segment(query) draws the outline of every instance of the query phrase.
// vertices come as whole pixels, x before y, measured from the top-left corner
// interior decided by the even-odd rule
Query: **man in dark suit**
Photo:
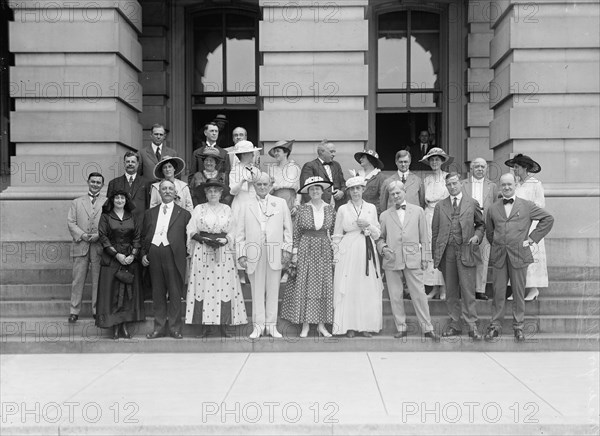
[[[151,339],[165,336],[168,328],[171,337],[181,340],[183,327],[181,305],[186,269],[186,227],[191,217],[190,212],[174,204],[175,186],[172,181],[164,180],[159,185],[161,204],[152,208],[145,213],[142,234],[142,262],[143,266],[149,267],[152,284],[152,290],[154,313],[154,330],[146,336]]]
[[[482,158],[475,158],[470,164],[471,176],[463,182],[463,191],[470,197],[478,201],[483,210],[483,214],[484,220],[491,205],[496,201],[498,194],[497,186],[486,177],[487,169],[487,162]],[[490,246],[487,238],[483,238],[480,244],[480,250],[481,256],[477,259],[476,286],[475,290],[476,299],[489,300],[485,293],[488,273],[488,269]]]
[[[384,181],[380,195],[380,210],[386,210],[394,204],[393,198],[389,195],[389,186],[391,182],[398,181],[402,182],[404,186],[406,194],[406,201],[422,208],[425,206],[424,189],[423,183],[421,178],[409,170],[412,160],[411,154],[405,150],[400,150],[396,153],[395,160],[398,170],[396,173]]]
[[[486,341],[492,340],[500,334],[502,321],[504,317],[507,282],[510,277],[513,294],[513,326],[515,339],[519,342],[524,341],[523,328],[525,309],[524,296],[527,268],[533,261],[531,247],[536,244],[550,232],[554,222],[553,217],[545,210],[536,206],[533,202],[515,196],[516,182],[513,174],[508,173],[501,176],[500,181],[501,191],[503,198],[495,202],[487,212],[486,227],[486,236],[491,245],[490,262],[493,268],[494,278],[493,277],[494,293],[491,323],[485,336]],[[535,220],[539,221],[535,229],[529,233],[531,223]]]
[[[141,226],[143,222],[144,213],[149,206],[149,190],[151,182],[138,174],[139,164],[139,154],[129,151],[124,154],[124,160],[125,174],[110,181],[108,185],[107,197],[111,196],[114,191],[124,191],[129,193],[130,197],[134,204],[135,208],[132,213],[137,223]]]
[[[156,164],[165,156],[178,157],[177,152],[173,149],[166,146],[165,143],[167,134],[164,126],[160,124],[155,124],[152,126],[151,133],[152,143],[138,151],[141,159],[140,162],[139,174],[153,181],[159,181],[154,176],[153,171]]]
[[[410,168],[412,170],[430,170],[430,167],[419,162],[430,150],[433,146],[430,142],[430,135],[428,130],[422,130],[419,135],[418,141],[410,146],[409,150],[412,157],[412,162]]]
[[[193,176],[195,173],[204,169],[203,155],[206,148],[212,148],[218,151],[221,158],[221,162],[222,168],[218,168],[225,172],[225,174],[229,174],[231,167],[230,159],[227,151],[218,145],[219,129],[217,125],[213,123],[209,123],[205,125],[204,132],[207,141],[202,141],[200,146],[193,152],[191,161],[190,162],[190,176]]]
[[[449,327],[442,333],[443,337],[458,336],[462,335],[461,322],[461,311],[462,318],[469,328],[469,336],[474,340],[481,340],[481,336],[477,330],[478,319],[477,315],[475,293],[476,257],[479,257],[479,244],[483,238],[485,229],[482,212],[478,202],[463,193],[459,174],[454,171],[446,175],[446,187],[450,196],[439,202],[435,206],[432,224],[432,247],[434,263],[434,267],[441,271],[447,288],[447,307],[451,321]]]
[[[333,160],[335,156],[336,150],[334,143],[323,140],[317,147],[317,159],[305,163],[301,171],[300,178],[300,186],[303,186],[306,180],[310,177],[318,176],[333,183],[332,187],[326,189],[323,193],[322,198],[326,203],[331,204],[332,198],[334,199],[336,211],[342,205],[344,200],[346,187],[342,168],[339,163]],[[307,203],[310,199],[308,195],[304,193],[303,198],[303,203]]]

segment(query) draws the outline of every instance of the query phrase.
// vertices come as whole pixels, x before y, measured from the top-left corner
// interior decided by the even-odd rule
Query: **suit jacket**
[[[498,190],[497,185],[486,178],[484,178],[483,185],[483,203],[479,206],[483,208],[483,215],[485,219],[487,211],[492,204],[497,200],[498,196]],[[469,179],[463,182],[463,192],[470,197],[473,197],[472,193],[473,191],[473,185],[471,177],[467,178]]]
[[[87,194],[73,200],[67,215],[67,225],[73,240],[71,247],[70,254],[73,257],[86,256],[90,248],[90,242],[83,241],[81,238],[84,234],[92,234],[98,237],[98,226],[102,212],[102,207],[106,201],[107,197],[101,194],[97,198],[93,206]]]
[[[141,159],[140,164],[138,171],[138,175],[142,175],[149,180],[154,181],[159,180],[155,178],[153,172],[155,167],[158,162],[152,148],[152,144],[150,144],[138,151]],[[177,156],[178,158],[178,153],[173,149],[168,147],[164,143],[161,147],[161,157],[170,156],[172,157]]]
[[[346,186],[342,168],[338,162],[332,161],[331,169],[333,180],[330,179],[324,166],[318,158],[304,164],[301,171],[300,178],[300,186],[304,185],[306,179],[310,177],[317,176],[321,177],[325,180],[333,182],[333,188],[329,188],[323,192],[322,198],[326,203],[330,204],[333,189],[340,190],[345,192]],[[345,203],[345,199],[343,198],[336,202],[336,210],[343,204]],[[310,198],[307,194],[303,194],[302,199],[303,203],[309,202]]]
[[[191,216],[188,211],[175,204],[170,219],[167,233],[167,237],[176,266],[181,278],[182,282],[185,283],[187,248],[186,249],[187,237],[186,228]],[[142,230],[142,246],[141,253],[142,257],[148,254],[156,228],[161,203],[145,212]],[[152,264],[148,267],[153,268]]]
[[[410,170],[432,170],[429,166],[420,162],[419,161],[423,158],[426,153],[430,151],[434,146],[429,143],[425,154],[421,151],[421,143],[419,142],[411,145],[408,149],[411,155],[411,159]]]
[[[502,199],[496,201],[487,212],[486,229],[486,236],[491,245],[490,260],[490,265],[496,268],[503,268],[507,254],[514,268],[523,268],[533,262],[533,258],[530,247],[523,247],[523,242],[530,238],[537,243],[549,233],[554,223],[554,218],[544,209],[537,206],[531,201],[516,197],[509,217],[507,217]],[[540,220],[535,229],[529,233],[532,220]]]
[[[425,204],[425,191],[422,179],[410,171],[405,183],[406,193],[406,202],[424,208]],[[390,183],[394,181],[402,181],[397,171],[395,174],[385,180],[380,197],[380,209],[385,210],[393,206],[394,202],[390,196],[388,188]]]
[[[111,180],[108,185],[107,197],[111,196],[113,192],[120,190],[127,191],[130,195],[132,200],[136,207],[132,212],[132,214],[137,223],[141,226],[145,212],[149,207],[150,191],[151,181],[144,177],[139,175],[139,172],[130,188],[126,174]]]
[[[481,260],[481,256],[479,252],[479,245],[483,239],[485,227],[481,209],[477,201],[468,196],[463,194],[459,207],[459,222],[461,229],[462,236],[461,253],[461,261],[463,265],[471,267],[476,266],[476,261]],[[451,197],[447,197],[436,204],[433,217],[432,226],[432,248],[434,263],[434,267],[438,268],[449,241],[453,209]],[[478,238],[478,245],[469,244],[468,242],[475,234]]]
[[[271,195],[267,195],[266,213],[267,217],[266,230],[267,253],[261,255],[267,255],[269,264],[273,270],[282,270],[281,258],[282,250],[292,252],[293,241],[291,216],[285,200]],[[247,274],[253,274],[260,256],[258,249],[261,245],[262,234],[260,222],[264,215],[257,200],[253,198],[241,211],[237,228],[236,242],[241,256],[247,256]]]
[[[204,164],[201,155],[208,146],[205,142],[202,142],[202,146],[193,152],[189,167],[189,182],[194,175],[194,174],[204,169]],[[231,167],[231,161],[230,156],[227,151],[222,148],[216,145],[215,148],[219,153],[223,160],[217,167],[220,172],[225,172],[225,174],[229,174]]]
[[[404,221],[402,225],[394,205],[382,213],[380,217],[381,233],[380,239],[377,242],[379,254],[386,243],[395,253],[394,258],[389,260],[383,258],[382,265],[385,270],[417,269],[421,268],[421,261],[430,259],[429,252],[429,239],[426,219],[424,211],[420,206],[416,206],[407,202]]]

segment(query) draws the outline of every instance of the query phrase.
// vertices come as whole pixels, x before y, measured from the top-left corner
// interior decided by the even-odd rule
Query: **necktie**
[[[404,174],[402,174],[402,175],[401,181],[404,185],[406,181],[406,178]]]
[[[130,188],[132,186],[134,179],[133,181],[133,176],[129,176],[129,180],[128,180]]]
[[[504,205],[508,204],[512,204],[514,203],[514,199],[510,198],[511,199],[503,199],[503,203]]]
[[[330,166],[331,168],[332,163],[333,162],[323,162],[324,167],[325,166]]]
[[[458,209],[457,197],[454,197],[453,200],[453,206],[455,213]]]
[[[427,144],[421,144],[422,150],[422,154],[425,155],[427,151]]]
[[[168,210],[166,203],[163,208],[163,214],[167,214],[167,208]]]
[[[396,209],[397,210],[401,209],[406,210],[406,204],[401,204],[403,205],[395,205]]]
[[[92,205],[94,205],[96,201],[98,194],[89,194],[90,198],[91,196],[91,201]]]
[[[161,149],[159,145],[156,150],[156,154],[155,154],[158,162],[159,161],[161,160]]]

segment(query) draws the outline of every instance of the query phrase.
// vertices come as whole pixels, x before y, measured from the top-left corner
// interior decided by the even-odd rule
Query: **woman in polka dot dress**
[[[246,311],[234,257],[233,240],[233,220],[231,208],[219,202],[224,187],[217,179],[210,179],[203,185],[208,201],[195,207],[190,221],[187,227],[188,243],[188,251],[191,255],[190,271],[188,284],[186,314],[186,324],[201,324],[209,326],[219,325],[222,337],[230,337],[226,330],[226,325],[238,325],[247,323]],[[202,335],[207,336],[211,331],[207,328]]]
[[[309,177],[298,193],[307,194],[312,198],[309,202],[299,207],[296,222],[294,228],[293,249],[294,253],[293,261],[297,266],[296,277],[288,279],[284,295],[281,317],[293,323],[304,325],[299,337],[307,337],[309,331],[310,323],[318,324],[317,331],[325,337],[331,337],[324,324],[333,322],[333,251],[330,238],[335,222],[335,210],[321,199],[323,191],[333,184],[319,177]]]

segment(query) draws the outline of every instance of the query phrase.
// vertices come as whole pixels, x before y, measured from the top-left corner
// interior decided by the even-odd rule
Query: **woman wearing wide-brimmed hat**
[[[337,246],[337,259],[334,275],[334,323],[333,328],[335,334],[345,334],[349,337],[354,337],[357,331],[366,337],[371,337],[373,332],[379,332],[382,327],[382,296],[383,286],[380,274],[380,264],[374,241],[381,235],[376,206],[363,200],[362,195],[366,182],[362,176],[356,176],[345,181],[350,200],[339,208],[337,212],[333,241]]]
[[[161,180],[168,180],[174,183],[176,196],[175,199],[175,204],[187,210],[191,213],[194,208],[190,190],[188,184],[176,178],[176,176],[182,173],[185,168],[185,162],[179,157],[164,156],[155,166],[153,172],[155,179]],[[151,185],[150,208],[161,204],[161,199],[159,191],[160,181]]]
[[[308,177],[299,192],[310,196],[310,201],[299,207],[294,228],[292,264],[296,266],[295,278],[292,273],[287,282],[282,305],[281,317],[295,324],[302,324],[302,330],[299,337],[307,337],[309,330],[310,324],[317,324],[317,333],[326,337],[331,336],[324,325],[333,323],[333,249],[331,241],[335,220],[335,209],[320,198],[325,190],[332,186],[332,182],[325,180],[318,176]]]
[[[378,217],[381,213],[380,204],[380,196],[382,188],[387,177],[381,172],[384,168],[384,164],[379,158],[378,154],[373,150],[366,150],[355,153],[354,156],[355,160],[361,165],[361,169],[358,174],[363,176],[365,178],[366,184],[362,197],[366,201],[376,206]]]
[[[190,324],[201,324],[208,327],[203,331],[202,336],[208,336],[211,332],[212,326],[219,326],[222,337],[231,337],[226,329],[226,325],[238,325],[247,323],[246,311],[234,257],[234,226],[231,208],[220,201],[225,187],[219,179],[208,179],[200,188],[204,190],[207,201],[195,207],[187,227],[187,237],[188,251],[191,255],[190,270],[188,285],[185,323]]]
[[[424,210],[428,228],[429,237],[430,241],[432,237],[432,224],[435,206],[440,201],[449,196],[445,182],[445,178],[448,173],[442,170],[442,166],[450,164],[453,160],[453,157],[447,155],[445,151],[438,147],[434,147],[419,162],[428,165],[434,173],[424,178],[425,198],[426,205]],[[424,285],[433,287],[428,296],[429,300],[439,295],[440,299],[445,300],[446,292],[444,280],[441,271],[433,267],[433,263],[429,262],[427,270],[424,273]]]
[[[504,163],[512,168],[516,177],[518,182],[516,190],[516,195],[521,198],[532,201],[539,207],[544,208],[545,202],[544,189],[542,183],[532,175],[541,172],[541,166],[528,155],[518,154]],[[537,299],[540,287],[548,287],[548,280],[547,263],[544,239],[541,239],[538,244],[531,247],[534,262],[528,266],[526,280],[526,288],[525,301],[531,301]],[[538,221],[534,221],[531,225],[530,232],[537,227]]]
[[[277,165],[269,165],[268,172],[273,181],[273,185],[271,195],[285,199],[292,216],[295,216],[297,209],[301,202],[301,196],[297,194],[300,187],[300,180],[301,168],[293,160],[289,159],[295,140],[282,140],[275,143],[275,145],[269,150],[268,154],[276,160]]]
[[[221,197],[221,202],[230,205],[231,203],[231,197],[229,193],[228,178],[228,174],[224,172],[222,163],[223,159],[220,152],[215,147],[205,147],[203,151],[199,156],[203,163],[203,169],[191,175],[189,184],[192,196],[194,206],[208,202],[202,185],[209,179],[216,179],[220,181],[224,188]]]

